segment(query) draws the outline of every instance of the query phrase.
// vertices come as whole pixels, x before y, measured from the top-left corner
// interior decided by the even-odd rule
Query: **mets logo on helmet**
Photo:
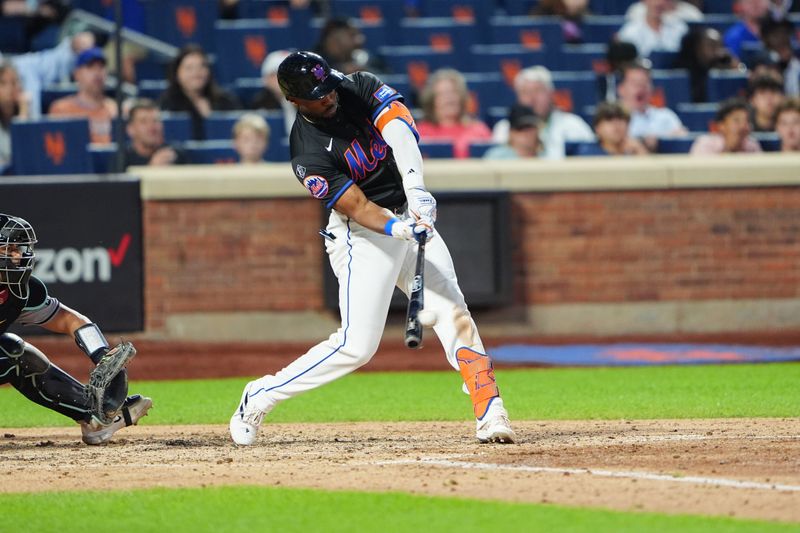
[[[318,80],[322,81],[326,78],[326,74],[323,67],[319,64],[317,64],[311,70],[313,74]]]
[[[327,195],[329,188],[328,183],[323,176],[316,175],[310,175],[303,180],[303,184],[309,191],[314,198],[322,199]]]

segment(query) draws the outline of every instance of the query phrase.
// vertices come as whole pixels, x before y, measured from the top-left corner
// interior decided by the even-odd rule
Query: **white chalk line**
[[[423,458],[421,459],[405,459],[375,462],[374,465],[420,465],[482,470],[505,470],[537,473],[572,474],[585,474],[603,477],[637,479],[653,481],[661,481],[736,488],[766,490],[800,492],[800,486],[769,483],[764,483],[721,478],[690,476],[676,476],[643,472],[629,471],[617,471],[587,468],[588,469],[570,468],[541,467],[522,465],[507,465],[491,463],[478,463],[432,458]]]

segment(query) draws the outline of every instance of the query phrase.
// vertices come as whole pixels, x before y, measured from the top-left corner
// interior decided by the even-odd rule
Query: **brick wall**
[[[791,298],[800,296],[800,188],[765,188],[590,192],[518,193],[513,196],[515,294],[519,305],[552,303]],[[230,311],[322,310],[322,239],[316,235],[321,219],[319,203],[307,198],[209,201],[147,201],[144,208],[146,325],[149,331],[163,328],[165,317],[172,313]]]

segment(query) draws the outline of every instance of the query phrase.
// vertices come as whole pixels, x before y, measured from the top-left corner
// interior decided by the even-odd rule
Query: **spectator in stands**
[[[443,140],[452,141],[454,146],[454,157],[466,159],[469,155],[469,145],[472,141],[491,140],[491,132],[484,122],[471,116],[468,111],[469,95],[464,77],[461,73],[453,69],[446,68],[435,71],[429,78],[420,95],[420,102],[425,117],[417,124],[421,140]]]
[[[583,156],[606,155],[645,155],[649,153],[648,149],[639,141],[629,135],[630,114],[621,104],[612,102],[603,102],[597,106],[594,121],[594,127],[597,138],[597,144],[581,144],[576,155]]]
[[[724,35],[724,42],[727,49],[737,57],[741,57],[743,44],[746,43],[760,44],[760,26],[763,19],[768,15],[769,9],[769,0],[737,0],[733,10],[739,14],[741,20],[728,29]]]
[[[204,120],[212,111],[227,111],[241,108],[239,101],[235,96],[219,87],[212,77],[207,56],[201,47],[197,45],[186,45],[179,53],[170,66],[167,89],[160,97],[159,104],[162,110],[177,112],[188,112],[192,122],[192,138],[197,141],[206,139]]]
[[[572,44],[584,42],[582,26],[584,16],[588,15],[588,0],[540,0],[538,4],[530,13],[535,16],[556,16],[561,18],[561,25],[564,41]]]
[[[553,159],[563,158],[565,154],[565,141],[589,141],[594,140],[594,136],[588,124],[577,115],[556,109],[553,103],[553,94],[554,88],[550,71],[541,65],[521,70],[514,79],[514,88],[517,99],[517,103],[531,107],[543,123],[539,133],[543,146],[541,154],[544,158]],[[503,119],[494,126],[492,137],[493,141],[499,144],[506,143],[508,139],[509,123],[507,119]]]
[[[639,62],[630,64],[623,68],[621,80],[617,88],[621,104],[630,114],[629,134],[633,137],[641,139],[650,151],[655,151],[657,147],[658,137],[672,137],[684,135],[687,131],[680,119],[673,110],[663,107],[659,108],[650,104],[653,96],[653,88],[650,70],[646,64]]]
[[[284,116],[285,130],[286,135],[290,134],[295,117],[297,108],[284,97],[277,80],[277,71],[280,64],[290,53],[285,50],[277,50],[267,55],[262,64],[261,73],[264,86],[256,95],[251,103],[250,108],[256,110],[281,110]]]
[[[28,118],[28,97],[23,91],[17,71],[11,62],[0,58],[0,174],[3,174],[11,162],[11,152],[10,129],[12,118]]]
[[[682,37],[688,30],[687,24],[679,18],[667,16],[667,11],[670,6],[670,0],[643,0],[645,7],[645,16],[640,19],[633,19],[625,23],[617,35],[618,40],[629,42],[635,45],[641,57],[649,57],[653,51],[662,51],[675,52],[679,50]]]
[[[776,126],[776,130],[781,141],[781,151],[786,152],[800,152],[800,99],[796,98],[787,98],[779,107],[777,111]]]
[[[691,155],[714,155],[726,153],[747,153],[762,152],[759,142],[751,136],[751,128],[749,120],[747,103],[743,99],[735,98],[726,101],[721,104],[715,119],[719,133],[704,134],[696,139],[690,150]]]
[[[526,158],[537,157],[542,147],[539,132],[541,125],[539,119],[531,107],[515,103],[511,108],[508,119],[509,125],[508,143],[494,146],[485,153],[483,158],[493,160]]]
[[[53,117],[87,117],[89,121],[90,139],[91,143],[106,144],[111,143],[112,127],[112,120],[118,113],[116,102],[105,95],[106,71],[106,60],[100,48],[93,47],[83,51],[78,56],[73,74],[77,87],[77,94],[60,98],[52,103],[48,114]]]
[[[243,164],[249,164],[262,163],[270,141],[270,130],[269,126],[262,116],[254,113],[246,113],[236,122],[233,128],[233,140],[234,148],[239,156],[239,162]]]
[[[365,47],[366,38],[363,33],[350,18],[335,17],[328,20],[321,30],[319,40],[314,51],[326,59],[332,68],[348,74],[358,71],[365,70],[378,74],[386,71],[386,65],[378,56],[368,51]]]
[[[125,152],[125,158],[124,167],[149,165],[154,166],[163,166],[188,163],[188,158],[184,151],[178,147],[165,143],[164,129],[158,105],[150,99],[142,98],[133,101],[126,115],[127,119],[126,131],[130,141],[129,145]]]
[[[775,131],[775,115],[778,108],[785,98],[783,92],[783,84],[779,81],[770,76],[764,76],[751,80],[748,84],[748,100],[750,107],[750,117],[754,132],[771,132]]]
[[[789,96],[800,96],[800,61],[795,52],[792,45],[792,37],[795,33],[793,23],[787,19],[776,21],[768,17],[764,21],[761,26],[761,35],[765,48],[774,58],[783,75],[784,81],[784,93]]]
[[[693,27],[682,39],[681,45],[676,64],[676,68],[683,68],[689,70],[691,96],[692,102],[699,103],[706,102],[707,86],[709,71],[713,69],[726,70],[743,70],[744,66],[726,48],[718,31],[712,28],[702,27]]]
[[[29,111],[31,119],[39,119],[42,113],[41,104],[41,92],[43,88],[53,83],[69,81],[73,69],[78,55],[85,50],[94,46],[95,42],[94,34],[87,32],[80,32],[71,37],[64,38],[59,45],[51,49],[14,56],[11,60],[17,70],[23,86],[30,97],[30,104]]]
[[[668,0],[664,15],[666,17],[672,17],[683,21],[687,23],[695,22],[699,22],[703,20],[703,12],[696,6],[690,2],[678,0]],[[646,2],[642,0],[632,3],[625,14],[625,20],[641,20],[645,19],[647,11]]]

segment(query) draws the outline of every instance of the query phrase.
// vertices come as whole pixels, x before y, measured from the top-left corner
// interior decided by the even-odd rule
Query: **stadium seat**
[[[288,0],[245,0],[238,2],[237,6],[239,19],[248,19],[265,20],[274,23],[288,23],[296,28],[305,28],[309,26],[312,18],[312,12],[309,6],[303,7],[290,7]]]
[[[507,16],[525,16],[530,15],[531,10],[538,4],[538,0],[505,0],[501,3]]]
[[[590,0],[589,5],[590,11],[595,14],[602,15],[624,15],[631,4],[635,3],[636,0]]]
[[[705,14],[721,14],[728,15],[732,14],[733,6],[732,0],[704,0],[702,9]]]
[[[23,53],[28,51],[28,44],[25,31],[27,19],[25,17],[7,16],[0,16],[0,51],[7,54],[16,54]]]
[[[469,158],[482,158],[488,150],[497,144],[489,140],[484,142],[474,142],[469,145]]]
[[[218,21],[213,29],[218,59],[215,64],[216,73],[220,82],[224,84],[231,83],[238,78],[260,77],[261,64],[268,53],[280,49],[309,48],[312,44],[310,34],[304,39],[287,23],[278,23],[257,20],[238,20],[236,21]]]
[[[241,118],[243,112],[237,111],[231,112],[213,112],[205,119],[205,126],[206,138],[209,140],[231,140],[233,135],[233,127],[237,121]],[[270,128],[272,138],[277,139],[285,137],[285,131],[283,113],[280,111],[250,111],[260,115],[266,120]]]
[[[554,104],[560,109],[573,112],[586,106],[595,105],[598,100],[598,83],[596,75],[590,71],[580,71],[576,72],[553,72],[552,77],[555,90],[554,95]]]
[[[738,96],[743,96],[746,89],[748,77],[747,74],[738,71],[720,70],[712,70],[709,74],[706,90],[706,101],[711,102],[719,102],[728,98]]]
[[[448,67],[465,71],[465,63],[469,61],[469,54],[450,51],[437,50],[429,46],[387,46],[379,48],[379,52],[386,61],[393,74],[407,74],[412,87],[418,89],[423,86],[429,74],[438,69]]]
[[[547,65],[555,65],[560,55],[560,48],[563,43],[563,35],[559,19],[552,17],[521,17],[495,16],[490,18],[489,27],[489,44],[514,44],[521,45],[529,49],[543,51],[547,56]]]
[[[674,109],[685,126],[692,132],[706,132],[711,131],[712,127],[719,105],[716,103],[686,103],[678,104]]]
[[[623,16],[601,16],[594,15],[585,17],[580,25],[582,31],[583,41],[587,43],[608,43],[624,24],[625,20]]]
[[[199,44],[207,53],[214,53],[214,23],[218,17],[218,2],[214,0],[147,0],[145,4],[145,23],[147,34],[158,39],[179,47],[192,43]]]
[[[22,175],[66,174],[79,174],[92,172],[92,164],[87,148],[89,144],[89,128],[87,119],[68,118],[64,119],[47,118],[34,121],[12,121],[11,128],[12,162],[14,173]]]
[[[432,17],[430,18],[405,18],[400,21],[399,28],[403,45],[426,45],[438,50],[451,51],[456,50],[465,51],[474,43],[484,41],[484,36],[480,33],[480,28],[474,21],[468,22],[462,22],[447,18]]]
[[[138,97],[147,98],[157,101],[166,90],[168,86],[168,82],[164,79],[160,80],[150,79],[140,80],[137,84],[138,88]]]
[[[265,155],[265,160],[269,162],[286,162],[291,160],[290,151],[288,138],[279,138],[274,136],[271,140]],[[274,127],[272,131],[276,131]]]
[[[193,164],[226,164],[238,162],[238,155],[234,149],[232,141],[228,140],[206,140],[204,141],[188,141],[183,143],[183,147],[187,154],[190,162]]]
[[[473,59],[470,72],[496,73],[501,72],[509,84],[518,71],[529,66],[546,64],[546,57],[544,51],[531,49],[518,44],[510,44],[488,45],[476,44],[468,48]]]
[[[781,141],[777,134],[772,132],[755,132],[751,135],[759,142],[763,151],[768,152],[776,152],[781,150]]]
[[[93,172],[102,174],[115,172],[115,159],[117,152],[117,146],[115,142],[108,145],[100,145],[90,144],[88,148],[89,154],[91,160]]]
[[[164,127],[164,137],[167,142],[181,142],[188,141],[192,136],[192,131],[191,121],[187,113],[173,113],[163,112],[161,114]]]
[[[663,100],[663,104],[668,107],[673,108],[682,103],[691,102],[690,91],[690,83],[688,71],[684,70],[653,70],[651,74],[652,81],[656,92],[656,100]],[[656,101],[655,104],[658,105],[662,103]]]
[[[674,69],[678,58],[678,52],[662,51],[652,51],[649,57],[653,69],[664,70]]]
[[[657,153],[662,154],[688,154],[691,148],[691,147],[698,135],[688,135],[688,136],[669,138],[658,138]]]
[[[454,147],[452,142],[446,141],[423,141],[419,143],[420,151],[424,159],[454,158]]]
[[[549,68],[554,71],[585,71],[598,73],[604,73],[608,70],[608,66],[606,57],[607,51],[607,44],[589,43],[591,44],[566,45],[562,45],[554,58],[551,52],[551,59],[552,63]]]
[[[494,106],[501,107],[506,109],[512,105],[516,98],[512,86],[507,83],[504,78],[497,74],[471,74],[465,74],[467,85],[473,99],[471,112],[488,118],[488,112],[490,108]]]
[[[399,1],[371,0],[330,0],[329,7],[331,16],[349,17],[366,21],[381,22],[391,22],[398,21],[406,15],[404,8],[404,2]]]
[[[570,156],[586,157],[587,156],[606,156],[607,154],[600,146],[598,142],[594,141],[586,141],[582,142],[568,141],[565,144],[565,155]]]
[[[77,90],[77,85],[73,83],[62,85],[54,85],[45,87],[40,94],[41,110],[42,114],[47,114],[52,103],[56,100],[60,98],[76,94]]]

